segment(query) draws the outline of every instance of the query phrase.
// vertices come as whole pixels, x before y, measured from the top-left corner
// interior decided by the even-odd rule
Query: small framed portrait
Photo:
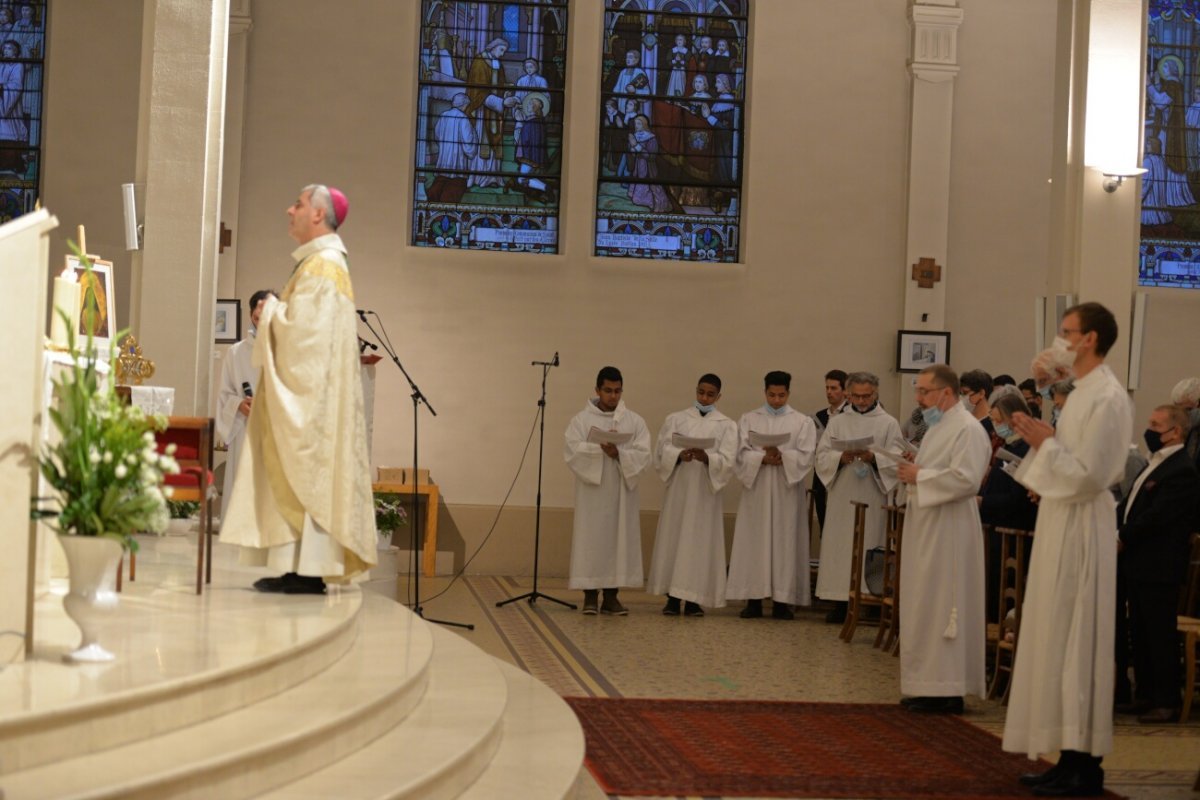
[[[239,299],[218,299],[215,306],[214,319],[214,334],[215,342],[219,344],[229,344],[238,342],[241,338],[241,307]]]
[[[903,373],[915,373],[930,365],[949,363],[951,333],[943,331],[930,331],[898,330],[896,366],[897,371]]]
[[[87,335],[91,333],[97,353],[107,353],[113,345],[116,332],[115,307],[115,289],[113,283],[113,263],[96,259],[91,261],[91,274],[77,256],[67,256],[66,263],[74,272],[80,288],[79,326],[75,333],[78,348],[84,348]]]

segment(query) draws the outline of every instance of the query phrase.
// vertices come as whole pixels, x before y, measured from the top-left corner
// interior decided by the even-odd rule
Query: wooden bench
[[[434,577],[436,572],[437,533],[438,527],[438,508],[440,496],[439,487],[434,483],[418,483],[415,488],[416,494],[426,498],[426,526],[422,557],[422,572],[425,577]],[[382,481],[372,483],[373,492],[395,494],[403,496],[412,496],[414,489],[414,484]],[[414,508],[413,535],[416,536],[415,516],[420,512]]]

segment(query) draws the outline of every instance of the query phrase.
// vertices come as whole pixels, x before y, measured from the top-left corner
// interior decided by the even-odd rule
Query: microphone
[[[253,391],[251,386],[248,381],[242,381],[242,388],[244,396],[248,398],[253,396]]]
[[[356,313],[357,313],[359,317],[364,319],[369,314],[373,314],[374,312],[368,310],[362,309],[356,309]]]
[[[361,337],[358,337],[358,343],[360,348],[360,352],[364,351],[366,348],[370,348],[372,350],[377,350],[379,346],[366,340]]]
[[[559,354],[556,350],[552,360],[547,362],[537,361],[532,361],[530,365],[549,367],[556,367],[560,365]]]
[[[556,351],[553,358],[552,366],[556,367],[560,365],[559,353]]]

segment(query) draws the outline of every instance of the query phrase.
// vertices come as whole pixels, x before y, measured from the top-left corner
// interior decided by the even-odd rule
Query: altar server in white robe
[[[804,480],[811,469],[816,446],[816,426],[812,419],[788,406],[791,374],[773,370],[764,377],[765,405],[743,415],[739,422],[739,450],[734,472],[744,486],[737,514],[726,595],[730,599],[747,599],[747,605],[739,615],[743,618],[758,618],[763,616],[762,597],[772,598],[772,616],[777,619],[793,620],[792,605],[810,605],[809,532]],[[780,445],[760,446],[751,443],[751,433],[788,436]]]
[[[885,457],[878,458],[868,449],[842,451],[835,447],[835,443],[870,438],[872,447],[893,452],[901,452],[903,438],[899,423],[878,405],[878,377],[868,372],[854,372],[847,377],[848,408],[831,419],[817,446],[816,455],[816,473],[828,490],[825,526],[822,537],[816,594],[820,598],[837,602],[836,607],[826,618],[829,623],[841,623],[845,618],[851,573],[855,516],[854,501],[868,503],[865,520],[865,551],[884,544],[885,515],[883,509],[887,496],[896,486],[896,463]]]
[[[1062,754],[1057,765],[1045,773],[1025,775],[1021,781],[1043,796],[1081,796],[1102,793],[1101,757],[1111,751],[1114,696],[1114,644],[1117,534],[1114,497],[1108,489],[1122,477],[1132,433],[1132,406],[1125,389],[1103,359],[1117,339],[1118,327],[1112,313],[1098,303],[1086,303],[1067,309],[1052,351],[1034,362],[1052,360],[1053,351],[1074,353],[1075,390],[1070,394],[1055,429],[1041,421],[1016,413],[1012,427],[1032,447],[1014,476],[1040,499],[1002,748],[1034,757],[1059,750]]]
[[[343,193],[322,184],[307,185],[288,209],[289,233],[300,245],[292,254],[296,265],[278,300],[270,298],[264,306],[252,362],[261,375],[227,516],[222,525],[221,541],[242,546],[243,563],[266,566],[285,574],[255,581],[255,590],[292,594],[324,594],[327,582],[346,583],[366,573],[376,559],[376,535],[357,335],[357,317],[344,244],[336,231],[344,220],[349,206]]]
[[[694,407],[668,415],[658,435],[653,464],[667,487],[656,535],[647,591],[654,594],[666,594],[668,599],[662,613],[671,616],[680,615],[680,601],[686,602],[681,612],[686,616],[703,617],[703,606],[722,607],[726,604],[726,562],[725,558],[722,491],[731,479],[737,451],[737,425],[715,408],[722,388],[720,378],[710,372],[699,379]],[[713,439],[713,445],[707,449],[678,447],[673,441],[675,434],[694,439]]]
[[[985,695],[986,687],[985,662],[986,636],[984,542],[976,497],[991,460],[990,436],[959,400],[960,382],[955,372],[943,364],[924,368],[917,378],[916,399],[928,428],[914,463],[902,462],[897,467],[898,479],[909,485],[907,510],[902,541],[899,610],[904,627],[900,650],[902,704],[912,712],[963,713],[963,694]]]
[[[245,433],[247,421],[252,408],[253,394],[257,386],[259,372],[252,367],[252,356],[263,306],[269,297],[278,297],[274,291],[269,289],[256,291],[249,300],[251,325],[247,337],[231,346],[226,353],[222,366],[222,372],[217,403],[218,407],[215,422],[217,436],[226,446],[227,450],[222,495],[222,514],[228,508]]]
[[[607,365],[598,373],[595,390],[596,394],[571,421],[565,434],[565,460],[575,477],[575,501],[569,587],[584,591],[583,614],[627,615],[627,610],[618,600],[619,587],[642,587],[644,580],[639,512],[638,485],[651,460],[649,433],[642,417],[627,408],[623,400],[623,377],[617,368]],[[589,434],[593,429],[631,435],[631,440],[620,444],[588,442]],[[603,604],[598,606],[598,593],[603,589]]]

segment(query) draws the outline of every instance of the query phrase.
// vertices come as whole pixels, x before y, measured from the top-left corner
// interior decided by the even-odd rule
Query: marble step
[[[431,624],[434,646],[429,686],[419,705],[398,725],[368,745],[326,768],[264,795],[262,800],[389,800],[393,798],[421,798],[427,800],[456,797],[490,767],[497,750],[503,750],[510,696],[503,665],[463,638]]]
[[[0,780],[5,775],[162,735],[233,711],[303,683],[333,665],[353,646],[363,595],[356,590],[329,597],[289,597],[283,606],[279,595],[263,595],[247,590],[251,577],[238,576],[236,588],[213,586],[201,597],[148,580],[126,585],[119,611],[106,626],[100,641],[118,657],[112,664],[62,664],[61,655],[77,646],[80,632],[62,612],[62,595],[47,594],[36,601],[38,646],[34,658],[0,671]]]
[[[47,798],[157,800],[163,798],[242,798],[256,796],[341,760],[392,729],[420,703],[429,681],[434,647],[431,627],[404,608],[380,596],[365,594],[357,618],[357,635],[345,655],[309,680],[227,714],[147,739],[12,773],[3,777],[4,800]],[[211,690],[199,696],[203,703]]]

